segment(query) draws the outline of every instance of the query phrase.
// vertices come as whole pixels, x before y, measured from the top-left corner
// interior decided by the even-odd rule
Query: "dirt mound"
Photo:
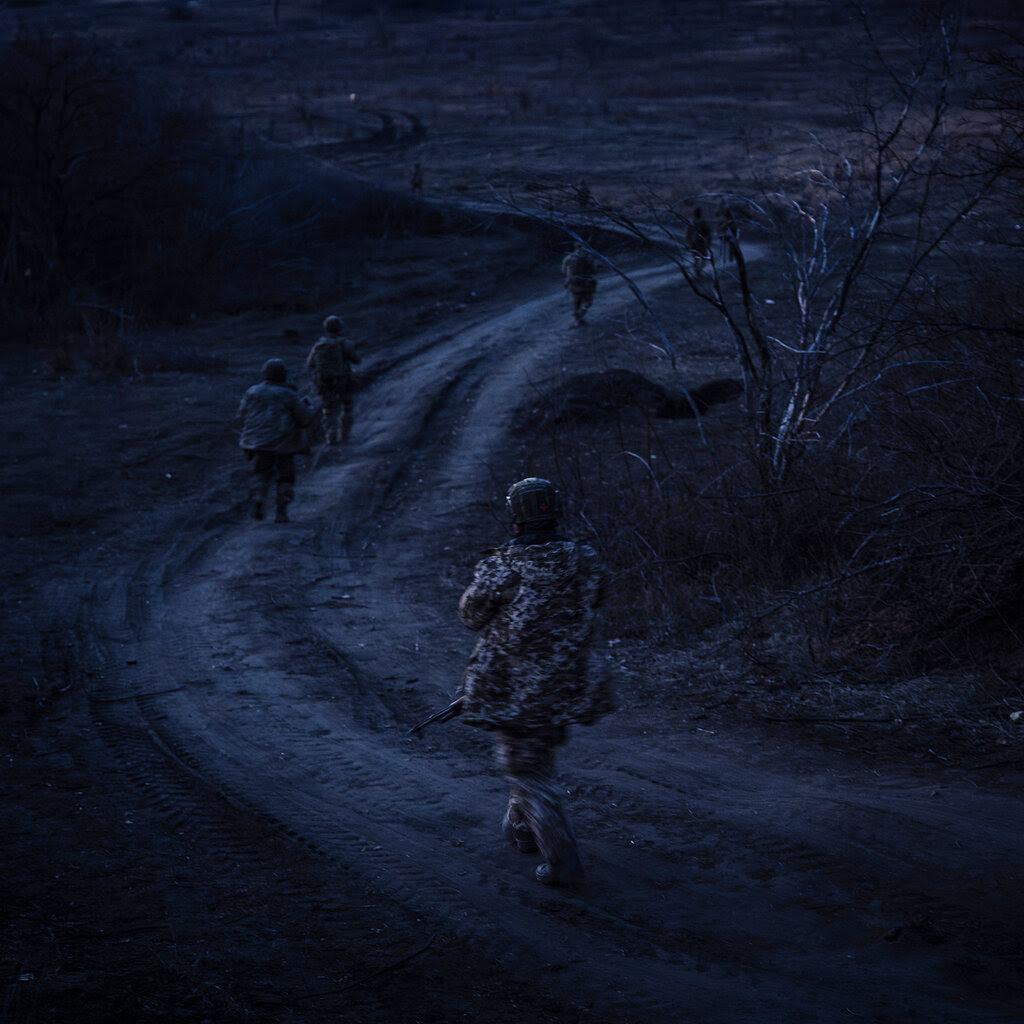
[[[743,393],[740,381],[727,379],[712,380],[690,390],[689,397],[681,391],[674,392],[636,372],[619,368],[571,376],[543,396],[535,397],[517,412],[515,427],[520,431],[543,429],[571,422],[596,422],[612,415],[634,410],[645,417],[672,418],[692,418],[698,413],[703,414],[714,405],[736,399]]]

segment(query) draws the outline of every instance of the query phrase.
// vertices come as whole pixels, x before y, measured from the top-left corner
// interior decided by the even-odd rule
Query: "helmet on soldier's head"
[[[287,376],[287,372],[285,364],[280,358],[271,358],[263,365],[263,377],[265,381],[275,383],[285,383]]]
[[[506,506],[513,524],[532,525],[557,520],[561,515],[561,505],[559,493],[552,483],[542,478],[530,477],[513,484],[506,497]]]
[[[342,321],[337,315],[329,315],[323,322],[323,328],[328,335],[340,334],[342,327]]]

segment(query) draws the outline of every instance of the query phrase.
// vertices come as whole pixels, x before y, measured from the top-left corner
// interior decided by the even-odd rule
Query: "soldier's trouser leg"
[[[295,469],[294,454],[277,454],[275,458],[275,467],[277,479],[276,494],[276,512],[278,520],[285,520],[287,507],[294,498]]]
[[[575,319],[578,324],[582,324],[586,313],[590,306],[593,296],[593,289],[578,288],[573,290],[573,314]]]
[[[257,450],[252,453],[253,477],[250,489],[250,495],[253,517],[259,519],[263,518],[265,504],[273,479],[275,471],[275,453]]]
[[[351,394],[345,394],[342,399],[341,434],[342,440],[347,440],[350,434],[353,421],[353,398]]]
[[[337,443],[339,439],[339,423],[342,403],[339,395],[333,391],[326,391],[321,394],[322,404],[322,419],[325,436],[329,444]]]
[[[542,854],[560,881],[572,883],[582,878],[583,872],[576,840],[564,809],[559,787],[554,778],[555,749],[565,740],[565,728],[544,733],[521,735],[499,733],[496,742],[496,758],[510,785],[508,819],[512,824],[523,823],[528,825]]]
[[[591,306],[596,289],[596,285],[589,285],[581,290],[579,297],[579,313],[578,317],[581,323],[585,315]]]

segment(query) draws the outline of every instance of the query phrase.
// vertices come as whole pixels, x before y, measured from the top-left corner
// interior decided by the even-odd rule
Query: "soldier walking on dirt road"
[[[312,348],[307,359],[307,366],[313,374],[314,385],[322,401],[322,414],[324,430],[328,444],[336,444],[340,440],[348,440],[353,420],[353,398],[355,390],[355,381],[352,366],[360,362],[360,357],[354,346],[341,336],[342,324],[341,318],[331,315],[322,322],[325,333]]]
[[[565,288],[570,291],[572,298],[574,319],[577,326],[582,326],[586,314],[593,300],[597,285],[595,264],[586,248],[582,245],[578,245],[562,260],[561,269]]]
[[[540,851],[546,860],[536,870],[537,879],[547,885],[579,886],[584,876],[576,841],[554,777],[555,749],[566,741],[570,724],[591,724],[614,709],[606,679],[589,671],[589,650],[595,612],[604,594],[605,574],[598,556],[591,546],[565,539],[558,531],[561,510],[559,493],[548,480],[529,477],[511,486],[506,502],[515,536],[482,559],[475,567],[473,579],[459,601],[460,616],[468,628],[482,632],[463,677],[460,716],[465,723],[495,734],[497,760],[510,785],[510,797],[501,830],[523,852]]]
[[[294,497],[295,468],[294,455],[308,449],[304,432],[313,415],[313,409],[299,397],[294,387],[287,382],[287,372],[283,360],[273,358],[264,363],[262,381],[246,390],[237,413],[243,424],[239,443],[252,463],[254,478],[251,493],[253,519],[264,519],[266,498],[276,477],[276,522],[288,522],[287,507]]]

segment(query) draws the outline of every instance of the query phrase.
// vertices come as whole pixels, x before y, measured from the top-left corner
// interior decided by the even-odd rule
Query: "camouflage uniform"
[[[597,285],[595,264],[584,247],[578,246],[562,260],[561,269],[565,287],[571,292],[573,304],[573,315],[577,325],[582,325],[585,316],[593,300]]]
[[[604,573],[596,553],[589,545],[568,541],[550,529],[520,535],[480,560],[458,606],[461,618],[470,629],[484,631],[470,658],[463,680],[462,721],[496,733],[496,756],[512,791],[502,828],[526,850],[531,833],[547,862],[550,880],[571,885],[583,878],[578,850],[553,774],[556,748],[565,742],[570,724],[590,724],[614,708],[606,681],[589,670],[589,646],[596,609],[603,597]]]
[[[360,357],[353,345],[340,336],[341,322],[338,318],[331,316],[324,321],[324,328],[328,333],[317,341],[311,350],[307,359],[307,366],[312,372],[316,390],[322,401],[322,416],[324,429],[328,444],[338,443],[340,426],[341,440],[348,440],[352,424],[355,383],[352,366],[360,362]]]
[[[254,478],[250,494],[254,519],[263,519],[265,502],[275,477],[277,482],[276,493],[276,521],[287,521],[286,509],[294,496],[295,467],[294,454],[307,449],[304,430],[311,420],[312,410],[301,400],[293,387],[286,382],[286,372],[282,360],[271,359],[264,367],[264,381],[247,389],[237,413],[243,424],[239,444],[253,464]]]

